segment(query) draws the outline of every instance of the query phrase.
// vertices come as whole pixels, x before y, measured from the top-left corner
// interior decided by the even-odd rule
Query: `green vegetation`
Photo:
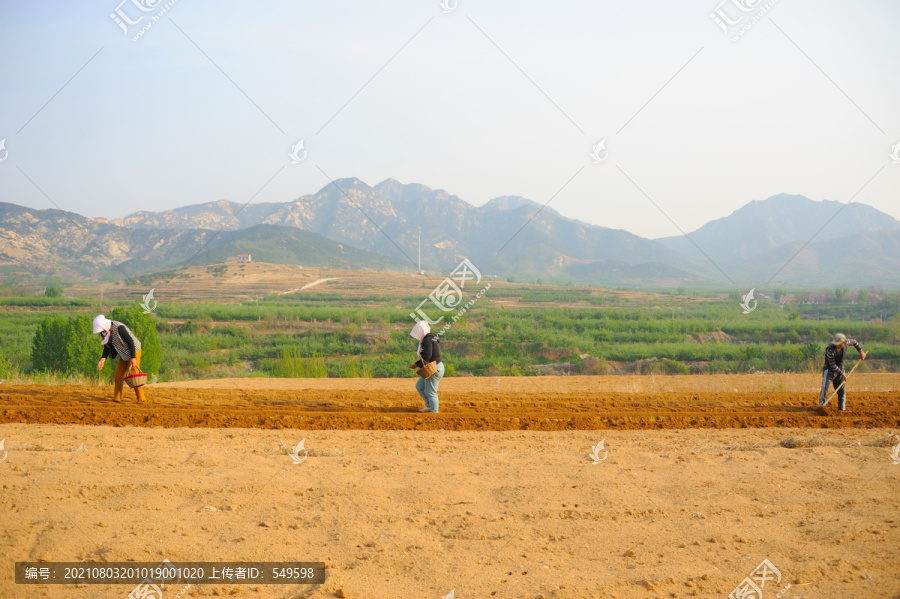
[[[40,320],[34,332],[31,347],[31,371],[38,373],[53,373],[91,378],[97,377],[111,380],[114,369],[114,360],[108,360],[99,374],[96,366],[102,351],[97,336],[92,334],[92,319],[86,312],[65,318],[59,315],[46,316]],[[134,306],[129,308],[117,307],[107,316],[113,320],[123,322],[131,329],[142,343],[141,366],[143,372],[156,374],[159,368],[161,349],[153,319]],[[0,372],[4,366],[0,364]]]
[[[328,374],[327,367],[324,358],[316,355],[308,357],[302,357],[294,348],[289,348],[282,351],[276,367],[276,372],[279,377],[290,378],[325,378]]]
[[[133,304],[127,307],[118,307],[114,309],[106,316],[112,320],[124,323],[134,334],[142,344],[140,366],[142,372],[153,375],[158,373],[161,361],[162,349],[154,318],[150,315],[145,313],[141,307]]]
[[[38,325],[32,341],[31,357],[33,370],[37,372],[51,372],[87,376],[96,374],[96,357],[90,342],[94,340],[83,332],[91,330],[91,318],[84,313],[76,316],[65,318],[57,315],[44,317]]]
[[[804,372],[820,369],[825,343],[838,330],[860,340],[872,356],[860,369],[900,371],[900,294],[870,291],[853,303],[831,300],[815,304],[790,303],[783,307],[763,296],[756,310],[745,315],[729,292],[694,295],[667,293],[613,292],[599,288],[515,285],[493,288],[447,331],[441,342],[448,374],[505,376],[560,372],[592,374],[629,373],[732,373],[770,371]],[[409,337],[411,309],[421,301],[422,294],[353,296],[306,292],[302,294],[275,295],[242,304],[198,303],[160,303],[155,314],[147,315],[134,303],[107,310],[107,316],[127,323],[143,343],[142,368],[164,380],[233,376],[315,377],[369,377],[408,376],[416,342]],[[0,379],[45,372],[95,376],[101,347],[90,326],[92,317],[103,310],[92,301],[49,297],[0,297]]]

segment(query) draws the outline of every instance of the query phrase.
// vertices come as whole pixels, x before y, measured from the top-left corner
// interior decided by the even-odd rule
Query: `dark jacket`
[[[125,325],[119,325],[116,331],[119,337],[124,343],[130,351],[130,356],[133,357],[136,355],[136,351],[134,339]],[[120,356],[114,346],[113,339],[111,339],[104,347],[102,355],[102,358],[115,358]]]
[[[823,370],[828,370],[831,375],[838,373],[843,374],[843,362],[846,348],[850,346],[854,347],[858,352],[863,352],[860,345],[855,339],[847,339],[843,348],[839,350],[834,343],[830,344],[826,349],[825,356],[825,360]]]
[[[422,340],[422,346],[421,359],[416,362],[416,365],[421,368],[424,364],[422,363],[434,362],[441,363],[440,340],[438,336],[432,333],[427,333]]]

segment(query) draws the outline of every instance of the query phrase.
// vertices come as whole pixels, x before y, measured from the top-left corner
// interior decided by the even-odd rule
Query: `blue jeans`
[[[446,371],[442,362],[437,365],[437,370],[432,376],[427,379],[420,377],[416,383],[416,390],[422,398],[427,408],[432,412],[437,413],[439,410],[438,387],[440,381]]]

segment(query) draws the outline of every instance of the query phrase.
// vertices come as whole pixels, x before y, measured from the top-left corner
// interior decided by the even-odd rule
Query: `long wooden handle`
[[[826,406],[830,401],[844,386],[848,377],[853,373],[862,361],[861,358],[854,366],[849,373],[847,373],[842,382],[825,402],[822,407]]]

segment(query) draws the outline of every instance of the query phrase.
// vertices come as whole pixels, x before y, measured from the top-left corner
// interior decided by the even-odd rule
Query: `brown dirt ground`
[[[172,588],[163,598],[230,597],[237,599],[441,599],[454,589],[456,599],[724,598],[766,558],[780,571],[780,581],[764,585],[765,599],[899,598],[900,587],[900,467],[891,463],[889,429],[826,431],[812,447],[785,448],[778,443],[789,437],[809,439],[814,431],[799,429],[526,432],[209,429],[0,424],[8,455],[0,465],[0,597],[14,599],[124,599],[134,585],[24,586],[13,584],[11,562],[31,560],[80,561],[324,561],[329,579],[318,587],[222,584]],[[303,440],[310,456],[297,466],[279,448]],[[604,438],[603,462],[593,465],[587,452]],[[77,401],[63,393],[56,403]]]
[[[412,379],[232,379],[147,385],[148,404],[110,403],[111,387],[66,385],[0,385],[0,423],[112,425],[117,426],[296,429],[313,430],[344,429],[393,430],[573,430],[793,427],[816,428],[863,428],[900,427],[900,374],[865,374],[853,379],[846,413],[836,411],[836,398],[825,411],[817,407],[817,375],[743,375],[728,377],[588,377],[448,378],[441,382],[441,414],[421,414],[416,411],[421,405]],[[712,392],[718,385],[731,390]]]
[[[441,391],[462,392],[501,392],[505,393],[540,392],[577,394],[585,391],[658,393],[665,392],[759,392],[782,391],[818,393],[821,377],[821,373],[759,373],[732,375],[641,375],[477,377],[456,376],[444,378],[440,384]],[[324,378],[301,379],[269,378],[229,378],[154,384],[147,388],[246,389],[281,389],[356,390],[364,388],[374,390],[406,392],[415,380],[415,376],[408,379],[375,378],[371,379]],[[854,373],[850,391],[900,391],[900,373],[867,373]]]

